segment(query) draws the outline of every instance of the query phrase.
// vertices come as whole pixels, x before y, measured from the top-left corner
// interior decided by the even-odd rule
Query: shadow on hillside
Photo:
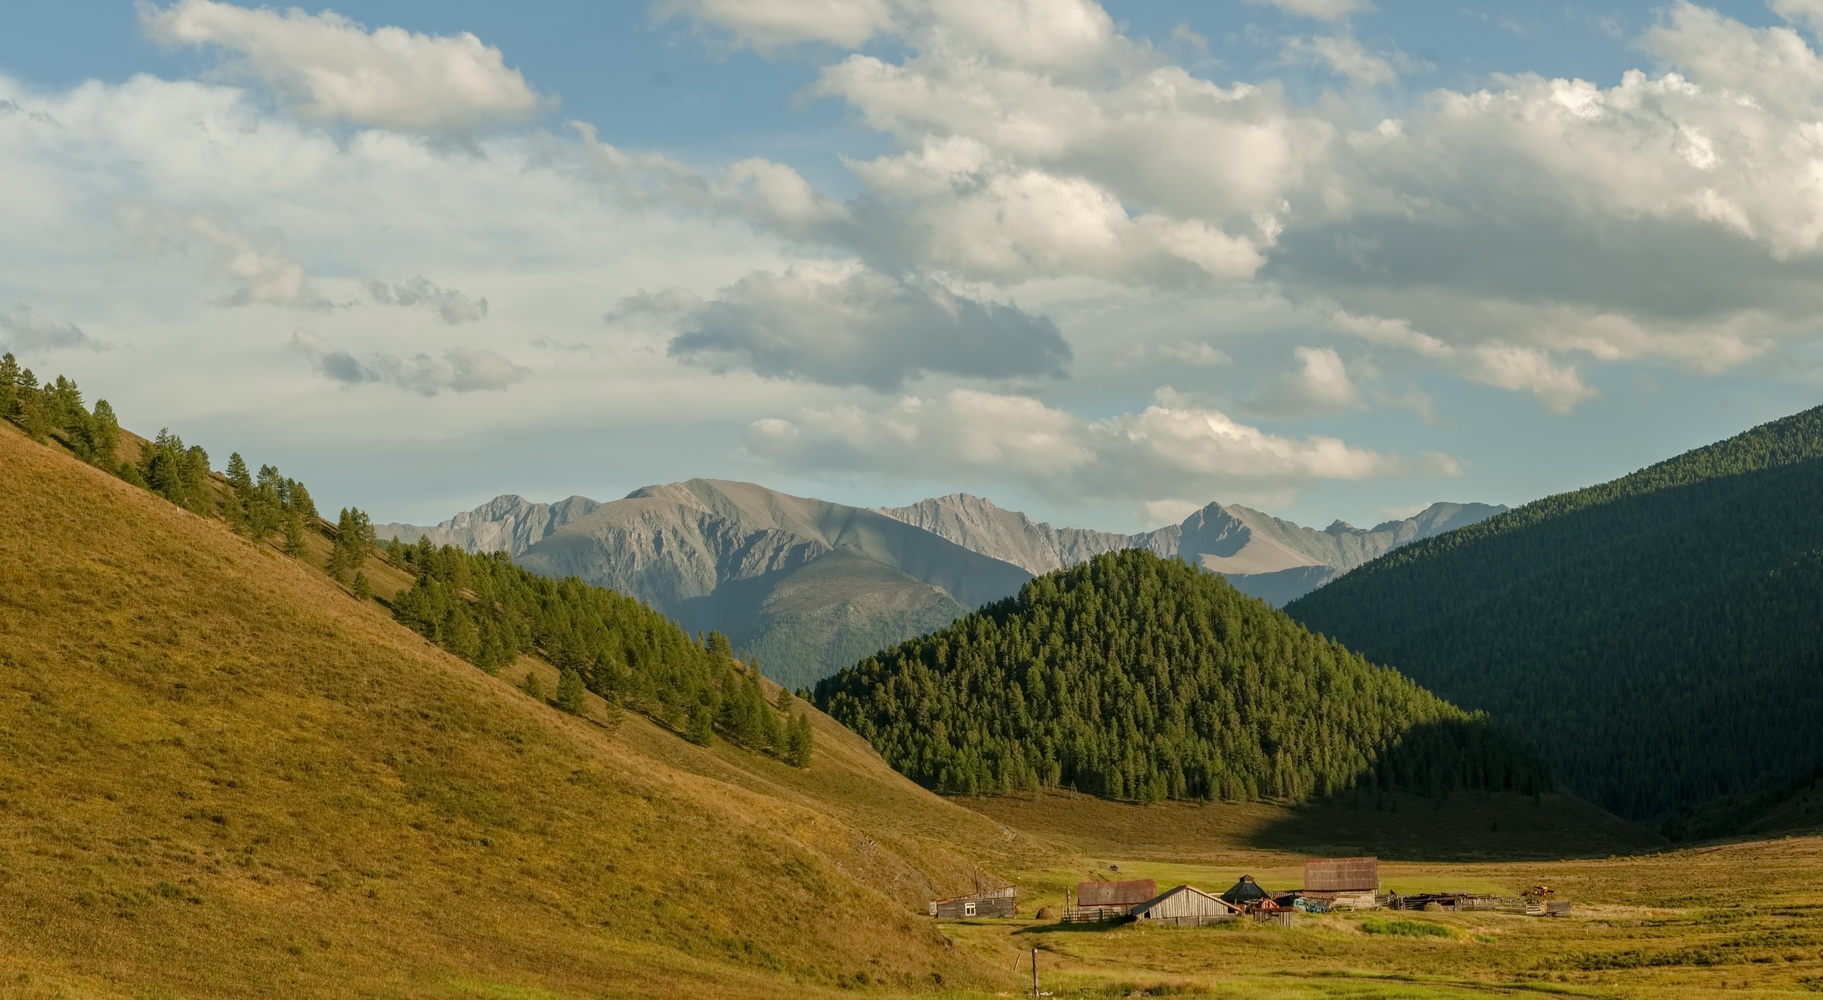
[[[1338,793],[1287,808],[1278,820],[1257,828],[1248,839],[1251,846],[1316,854],[1376,854],[1387,859],[1436,860],[1558,858],[1632,853],[1662,848],[1666,841],[1555,787],[1548,770],[1529,741],[1510,728],[1478,718],[1439,721],[1414,727]]]
[[[1248,847],[1316,856],[1372,855],[1392,861],[1544,860],[1649,853],[1667,848],[1664,838],[1618,818],[1570,794],[1559,791],[1535,797],[1510,793],[1465,793],[1441,801],[1402,793],[1362,806],[1344,798],[1286,807],[1274,821],[1262,825],[1243,838]]]

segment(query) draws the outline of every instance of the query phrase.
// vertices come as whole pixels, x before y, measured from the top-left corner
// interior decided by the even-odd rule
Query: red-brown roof
[[[1377,858],[1361,858],[1327,859],[1311,859],[1304,862],[1304,889],[1320,891],[1359,891],[1378,890]]]
[[[1158,895],[1156,881],[1152,879],[1109,882],[1096,881],[1079,883],[1077,891],[1077,904],[1081,906],[1131,906],[1150,900]]]

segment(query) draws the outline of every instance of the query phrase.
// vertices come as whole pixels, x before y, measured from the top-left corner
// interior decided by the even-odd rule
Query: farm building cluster
[[[1407,894],[1380,891],[1377,858],[1307,859],[1301,888],[1276,891],[1268,890],[1246,874],[1219,895],[1184,883],[1160,892],[1156,880],[1083,881],[1067,897],[1059,919],[1065,923],[1096,923],[1122,921],[1189,926],[1242,918],[1271,923],[1288,923],[1295,912],[1324,913],[1340,910],[1390,909],[1447,911],[1496,910],[1554,917],[1569,913],[1568,902],[1550,899],[1553,890],[1539,885],[1516,897],[1450,892]],[[1014,916],[1017,912],[1015,888],[1008,886],[930,902],[929,915],[943,919]]]

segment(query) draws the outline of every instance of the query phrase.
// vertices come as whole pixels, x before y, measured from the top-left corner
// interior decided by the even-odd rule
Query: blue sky
[[[1059,522],[1125,529],[1163,523],[1208,500],[1249,503],[1305,523],[1372,522],[1442,499],[1514,503],[1600,480],[1818,402],[1817,276],[1823,216],[1819,2],[1464,6],[1312,0],[1212,4],[1015,0],[677,0],[664,4],[351,3],[285,10],[189,1],[42,5],[14,15],[0,41],[0,227],[0,341],[41,372],[67,372],[147,433],[164,423],[221,457],[233,449],[304,479],[330,505],[361,504],[381,520],[436,520],[498,494],[615,496],[647,483],[710,475],[869,505],[966,490]]]

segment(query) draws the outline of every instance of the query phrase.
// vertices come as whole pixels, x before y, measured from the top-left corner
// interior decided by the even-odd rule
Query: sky
[[[224,464],[231,450],[307,482],[322,508],[359,505],[379,521],[435,522],[496,496],[615,498],[646,484],[715,476],[870,507],[965,491],[1057,523],[1130,531],[1172,522],[1210,501],[1251,505],[1306,524],[1372,524],[1442,500],[1515,504],[1610,478],[1823,401],[1823,2],[1461,5],[1355,0],[1103,3],[1086,0],[669,0],[607,3],[347,2],[333,7],[251,7],[212,0],[73,1],[12,11],[0,46],[0,344],[41,375],[67,374],[142,434],[168,427]]]

